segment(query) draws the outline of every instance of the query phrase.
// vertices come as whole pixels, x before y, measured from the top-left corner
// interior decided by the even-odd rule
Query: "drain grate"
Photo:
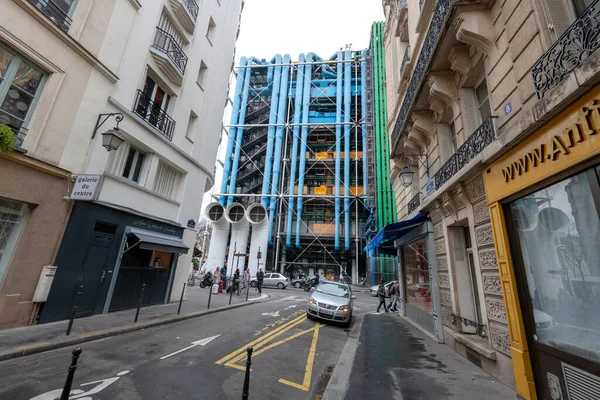
[[[480,368],[482,368],[481,358],[480,354],[468,347],[466,349],[466,353],[467,359]]]

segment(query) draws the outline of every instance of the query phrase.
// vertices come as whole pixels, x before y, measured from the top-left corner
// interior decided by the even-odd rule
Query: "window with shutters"
[[[593,2],[592,0],[545,0],[541,2],[544,14],[552,40],[556,41],[569,27]]]
[[[179,46],[181,49],[185,45],[182,37],[179,32],[174,26],[167,16],[163,13],[160,18],[159,22],[158,27],[171,36]]]
[[[161,161],[158,166],[153,189],[155,192],[163,196],[173,199],[176,197],[180,179],[181,175],[179,171],[172,167]]]
[[[146,154],[137,149],[126,142],[124,142],[119,146],[118,150],[109,153],[109,155],[106,167],[106,171],[114,175],[122,177],[135,182],[139,183],[145,166]]]

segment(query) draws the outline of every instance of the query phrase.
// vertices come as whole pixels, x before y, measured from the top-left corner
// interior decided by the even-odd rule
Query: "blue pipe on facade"
[[[291,91],[288,87],[290,63],[291,59],[289,54],[285,54],[283,58],[283,64],[281,72],[281,83],[279,93],[279,100],[277,118],[277,122],[275,143],[273,165],[273,176],[271,180],[271,189],[270,207],[268,231],[268,236],[269,244],[272,244],[272,230],[275,217],[276,207],[277,203],[276,198],[272,195],[277,195],[279,191],[279,180],[281,168],[281,160],[285,121],[284,116],[287,116],[288,112],[287,107],[288,101],[291,101]]]
[[[244,128],[240,126],[236,131],[236,141],[234,157],[231,169],[232,170],[230,181],[229,194],[236,194],[236,187],[238,168]],[[245,68],[244,84],[241,103],[239,109],[239,115],[238,124],[244,124],[246,114],[251,73],[251,68]],[[227,200],[227,206],[235,201],[233,196],[229,196]],[[251,60],[247,60],[247,66],[250,66],[252,62]]]
[[[336,139],[335,150],[336,154],[335,163],[335,197],[340,195],[341,169],[341,153],[342,131],[342,126],[340,125],[342,118],[342,100],[343,78],[343,56],[341,51],[336,53],[335,59],[339,62],[336,63],[337,67],[336,108]],[[340,221],[341,201],[340,197],[336,197],[334,201],[335,207],[335,219],[334,248],[335,251],[339,251],[340,247]]]
[[[270,62],[276,64],[275,69],[272,86],[271,108],[270,112],[268,132],[267,139],[268,137],[265,159],[265,166],[264,171],[261,202],[264,207],[268,209],[269,199],[266,195],[270,193],[270,181],[272,169],[272,159],[274,144],[275,128],[274,124],[276,123],[278,113],[279,95],[281,76],[281,62],[282,60],[281,55],[277,54]]]
[[[308,122],[311,84],[312,72],[312,64],[306,64],[305,69],[302,105],[302,124],[307,124]],[[306,166],[306,154],[308,134],[308,125],[302,125],[302,139],[300,153],[300,164],[299,175],[298,194],[304,194],[304,182]],[[299,197],[297,207],[296,241],[296,247],[300,249],[300,232],[302,224],[302,218],[303,197]],[[307,54],[306,58],[306,62],[312,62],[319,58],[312,52]]]
[[[366,50],[362,50],[361,53],[361,118],[362,122],[361,126],[362,134],[362,153],[363,175],[363,195],[366,195],[368,179],[368,164],[367,137],[366,114],[367,109],[366,100]],[[366,209],[367,207],[367,202],[363,202]]]
[[[232,156],[235,142],[234,138],[236,134],[236,127],[231,127],[228,133],[228,142],[223,167],[223,172],[221,188],[221,193],[226,193],[229,179],[229,175],[231,171]],[[244,79],[239,78],[245,74],[245,69],[238,69],[238,79],[236,81],[236,86],[234,94],[234,98],[231,117],[231,125],[234,125],[238,124],[239,118],[242,90],[244,86]],[[247,59],[245,57],[241,57],[239,66],[244,68]],[[222,195],[219,200],[221,205],[225,206],[226,197]]]
[[[300,131],[299,123],[302,110],[302,98],[304,75],[304,68],[305,56],[301,53],[298,60],[298,70],[296,80],[296,92],[293,122],[294,124],[292,149],[290,154],[291,164],[289,178],[289,194],[294,194],[294,190],[298,155],[298,146]],[[294,197],[290,197],[288,202],[289,204],[288,209],[287,220],[286,247],[292,247],[291,240],[292,232],[294,201]]]
[[[344,74],[345,74],[344,91],[344,123],[344,150],[345,154],[344,157],[345,161],[344,168],[344,196],[350,196],[350,192],[349,188],[350,182],[350,136],[351,98],[351,63],[352,51],[345,51]],[[349,252],[350,248],[350,198],[344,198],[344,215],[345,219],[344,228],[344,250]]]

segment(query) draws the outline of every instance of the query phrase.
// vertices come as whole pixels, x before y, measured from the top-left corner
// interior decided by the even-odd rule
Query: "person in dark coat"
[[[257,282],[257,287],[259,294],[262,294],[262,286],[264,278],[264,273],[261,267],[259,270],[259,271],[256,276]]]
[[[232,290],[237,293],[238,296],[240,293],[240,284],[239,286],[240,280],[240,273],[239,268],[237,268],[234,273],[233,280],[233,285]]]
[[[380,311],[381,306],[383,305],[384,309],[387,314],[388,310],[385,303],[386,297],[386,291],[384,283],[384,280],[382,279],[378,288],[377,295],[379,299],[379,304],[377,309],[377,313],[381,312]]]
[[[223,266],[221,269],[220,273],[221,275],[221,279],[223,282],[223,289],[226,290],[227,288],[227,266]]]

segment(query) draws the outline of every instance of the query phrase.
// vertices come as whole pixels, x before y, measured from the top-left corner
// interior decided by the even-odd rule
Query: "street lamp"
[[[108,131],[101,133],[102,137],[102,146],[108,151],[117,150],[124,141],[124,139],[120,132],[119,124],[124,118],[122,113],[110,113],[106,114],[100,114],[97,121],[92,137],[93,140],[99,128],[107,121],[110,116],[115,116],[116,126]],[[104,116],[104,118],[101,122],[101,120]]]
[[[399,176],[401,183],[403,186],[408,187],[412,185],[414,173],[410,168],[405,166]]]

